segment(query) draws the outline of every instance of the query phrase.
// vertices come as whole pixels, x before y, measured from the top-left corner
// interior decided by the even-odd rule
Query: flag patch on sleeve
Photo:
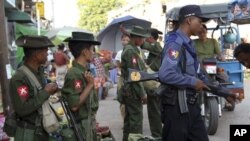
[[[22,100],[27,100],[29,97],[29,90],[27,86],[25,85],[23,85],[19,87],[18,88],[17,90],[18,94]]]
[[[75,80],[74,85],[75,89],[80,89],[82,86],[82,81],[80,80]]]

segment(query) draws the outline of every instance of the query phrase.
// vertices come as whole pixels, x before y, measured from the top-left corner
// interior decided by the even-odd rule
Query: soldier
[[[11,78],[10,83],[10,92],[13,105],[18,120],[17,125],[17,129],[14,138],[17,141],[44,141],[49,139],[49,135],[44,129],[42,125],[42,116],[41,112],[42,108],[42,104],[48,99],[50,95],[54,94],[57,90],[57,86],[55,83],[51,83],[47,84],[47,82],[43,74],[43,69],[41,69],[41,66],[46,63],[47,59],[47,55],[48,47],[54,47],[53,43],[45,36],[22,36],[15,41],[17,45],[24,48],[24,52],[25,56],[24,64],[16,71],[15,75]],[[25,72],[20,69],[25,68],[29,70],[29,72],[33,74],[42,86],[41,90],[33,86],[33,82],[30,81],[29,76],[27,76]]]
[[[90,71],[89,64],[92,60],[94,52],[94,45],[100,45],[100,42],[94,40],[93,34],[81,32],[72,32],[72,37],[65,40],[68,44],[70,50],[75,59],[72,63],[72,68],[69,69],[65,77],[65,81],[64,85],[62,89],[62,94],[68,102],[71,109],[74,114],[78,124],[82,131],[83,136],[86,141],[97,141],[96,134],[96,128],[95,130],[96,124],[95,115],[97,111],[99,105],[98,101],[98,97],[94,89],[94,78]]]
[[[154,94],[156,87],[145,87],[147,94],[147,106],[149,123],[152,136],[153,137],[158,138],[162,136],[162,125],[161,121],[160,104],[160,97]],[[146,37],[146,42],[140,47],[143,49],[145,49],[149,51],[149,54],[146,62],[148,66],[151,69],[156,72],[157,71],[159,70],[161,63],[161,56],[162,48],[159,42],[157,42],[160,33],[161,34],[163,33],[157,30],[158,29],[150,28],[151,36],[147,38]]]
[[[149,51],[149,56],[148,54],[147,62],[146,62],[149,67],[154,71],[155,71],[155,72],[159,70],[161,62],[161,54],[162,48],[159,42],[157,42],[158,38],[159,38],[159,34],[162,34],[162,32],[157,30],[158,29],[152,28],[150,30],[151,36],[147,38],[146,37],[146,42],[144,42],[144,44],[140,47],[143,49],[145,49]]]
[[[143,119],[142,106],[143,103],[146,103],[147,98],[142,82],[137,82],[139,83],[124,84],[123,89],[124,93],[123,94],[123,98],[125,106],[125,113],[124,126],[123,137],[123,141],[128,141],[129,132],[130,133],[138,133],[142,134],[142,123]],[[128,78],[128,68],[131,68],[139,70],[145,70],[144,62],[143,61],[140,55],[140,51],[138,47],[142,45],[144,41],[144,38],[149,36],[148,31],[143,28],[139,26],[133,26],[132,28],[127,30],[127,31],[130,35],[130,41],[124,48],[123,53],[122,51],[121,70],[121,75],[126,81]]]
[[[163,130],[162,141],[186,141],[190,140],[195,141],[208,141],[208,136],[203,122],[201,116],[200,112],[200,108],[195,98],[196,91],[199,91],[205,88],[209,89],[202,80],[196,77],[198,70],[198,62],[193,43],[189,36],[198,34],[202,28],[202,22],[209,20],[201,15],[201,11],[199,6],[195,5],[188,5],[181,8],[179,12],[179,21],[180,25],[178,30],[170,34],[167,39],[163,50],[162,59],[162,64],[159,71],[159,78],[162,83],[168,84],[168,87],[163,95],[162,104],[162,120],[164,125]],[[187,97],[187,104],[186,104],[188,111],[181,111],[182,106],[181,108],[178,103],[185,104],[185,101],[179,101],[179,95],[183,93],[182,89],[184,89]]]

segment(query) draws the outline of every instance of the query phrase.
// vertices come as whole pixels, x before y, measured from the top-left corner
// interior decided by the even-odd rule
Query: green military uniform
[[[144,89],[143,85],[141,82],[137,82],[139,83],[124,84],[123,89],[124,90],[123,97],[124,102],[125,106],[125,113],[124,126],[123,137],[123,141],[127,141],[129,133],[142,133],[143,112],[143,108],[141,99],[146,93]],[[140,51],[136,46],[134,43],[130,42],[124,48],[122,53],[121,62],[121,75],[126,81],[128,78],[128,68],[131,68],[139,70],[144,71],[146,70],[143,59],[142,59],[140,55]],[[147,34],[139,33],[144,31],[144,29],[140,27],[136,26],[129,30],[128,32],[133,35],[135,34],[136,35],[142,38],[143,38],[148,35]]]
[[[17,123],[17,129],[14,138],[17,141],[42,141],[49,140],[49,136],[47,132],[43,129],[42,122],[42,115],[41,113],[42,105],[49,97],[49,93],[44,90],[35,90],[27,75],[21,70],[17,70],[16,72],[10,80],[10,93],[13,106],[17,117],[19,121]],[[50,40],[46,37],[40,36],[23,36],[17,39],[16,44],[25,48],[39,48],[46,47],[46,48],[54,46]],[[31,67],[24,63],[24,64],[34,75],[43,87],[47,84],[46,80],[43,74],[42,68],[37,71],[31,68]]]
[[[96,127],[95,115],[98,109],[98,99],[97,94],[94,93],[94,88],[91,93],[86,100],[86,102],[82,105],[81,106],[78,111],[74,113],[76,117],[77,122],[81,125],[81,130],[82,128],[84,138],[89,141],[95,141],[96,139],[96,132],[95,125]],[[81,92],[83,91],[86,86],[87,83],[83,76],[83,73],[88,69],[86,68],[85,68],[81,65],[74,61],[73,60],[72,67],[68,71],[65,77],[65,83],[62,89],[62,93],[65,97],[69,104],[70,108],[72,108],[76,102],[77,103],[78,103],[80,96]]]
[[[77,60],[78,59],[84,56],[85,60],[86,55],[79,54],[78,56],[74,55],[77,52],[82,52],[85,47],[91,47],[91,45],[98,45],[101,43],[99,42],[94,40],[94,38],[93,34],[81,32],[72,32],[72,37],[71,37],[65,40],[69,42],[69,47],[76,60],[74,60],[72,64],[72,68],[69,69],[65,77],[65,80],[64,85],[62,89],[62,94],[66,99],[69,104],[71,110],[77,104],[78,104],[80,100],[80,96],[84,90],[87,86],[87,80],[84,76],[84,73],[90,69],[83,66],[85,65],[83,65],[78,63]],[[84,140],[89,141],[96,141],[97,139],[96,128],[96,121],[95,117],[99,106],[98,97],[93,87],[90,92],[83,104],[82,104],[76,112],[73,112],[79,127],[81,128],[82,134],[84,138]],[[73,50],[77,48],[79,48],[82,50]],[[86,60],[86,66],[89,66]],[[76,43],[72,45],[71,43]],[[89,44],[84,44],[87,43]]]
[[[142,122],[143,118],[142,107],[141,97],[146,94],[146,93],[143,86],[141,82],[137,83],[129,84],[124,84],[123,88],[127,90],[126,94],[124,94],[123,98],[125,106],[125,110],[124,129],[124,141],[126,141],[129,133],[142,133]],[[134,44],[129,43],[125,48],[122,54],[122,64],[121,62],[122,68],[122,75],[126,80],[128,77],[128,68],[133,68],[139,70],[145,70],[145,67],[141,58],[140,57],[139,53],[140,53],[138,48],[133,45]]]
[[[149,56],[148,54],[147,62],[146,62],[153,71],[158,71],[161,64],[161,56],[162,48],[159,42],[152,43],[144,42],[144,43],[141,47],[141,48],[149,51]]]
[[[48,133],[45,132],[43,128],[41,122],[42,116],[43,115],[39,114],[38,110],[41,110],[41,105],[42,107],[43,102],[49,98],[49,94],[45,91],[44,90],[40,90],[37,95],[33,92],[35,92],[34,88],[26,75],[21,71],[17,71],[15,75],[11,78],[10,83],[11,88],[10,89],[11,96],[13,103],[14,108],[18,118],[20,118],[20,121],[16,132],[15,139],[15,140],[20,141],[39,141],[48,140]],[[39,71],[40,72],[37,72],[26,65],[33,73],[42,85],[43,86],[45,86],[45,77],[43,76],[43,72]],[[36,133],[39,129],[41,134],[41,135],[35,133],[36,130]],[[27,127],[25,127],[25,124],[27,124]],[[40,120],[38,121],[35,120]]]
[[[147,94],[147,99],[148,97],[147,103],[148,117],[149,121],[150,129],[152,136],[158,138],[162,136],[162,130],[161,115],[160,106],[161,100],[160,102],[160,97],[154,94],[153,94],[155,90],[154,89],[150,89],[146,87],[145,87]],[[144,42],[144,44],[140,47],[143,49],[145,49],[149,51],[149,53],[146,64],[154,71],[158,71],[160,67],[161,63],[161,56],[162,48],[159,42],[150,43],[148,42]],[[157,34],[156,30],[151,30],[151,35],[153,31]]]

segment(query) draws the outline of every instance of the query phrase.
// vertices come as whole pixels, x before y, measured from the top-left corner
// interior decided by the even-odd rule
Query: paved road
[[[216,134],[212,136],[209,137],[211,141],[229,141],[229,125],[236,124],[250,124],[250,109],[249,111],[250,103],[250,81],[246,81],[244,85],[249,87],[245,87],[245,98],[242,103],[236,105],[236,108],[234,112],[223,111],[223,114],[219,122],[219,127]],[[119,109],[119,104],[115,99],[114,101],[115,95],[116,87],[109,91],[109,95],[106,100],[101,100],[100,102],[100,106],[99,110],[97,114],[97,121],[102,125],[107,125],[110,127],[113,134],[117,141],[121,141],[122,139],[122,129],[123,123]],[[148,136],[150,135],[149,126],[148,122],[146,105],[144,105],[144,113],[143,130],[143,134]]]

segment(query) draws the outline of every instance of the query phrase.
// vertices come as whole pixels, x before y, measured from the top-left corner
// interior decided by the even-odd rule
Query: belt
[[[37,129],[37,127],[33,124],[23,121],[18,121],[17,124],[19,127],[33,130]]]

